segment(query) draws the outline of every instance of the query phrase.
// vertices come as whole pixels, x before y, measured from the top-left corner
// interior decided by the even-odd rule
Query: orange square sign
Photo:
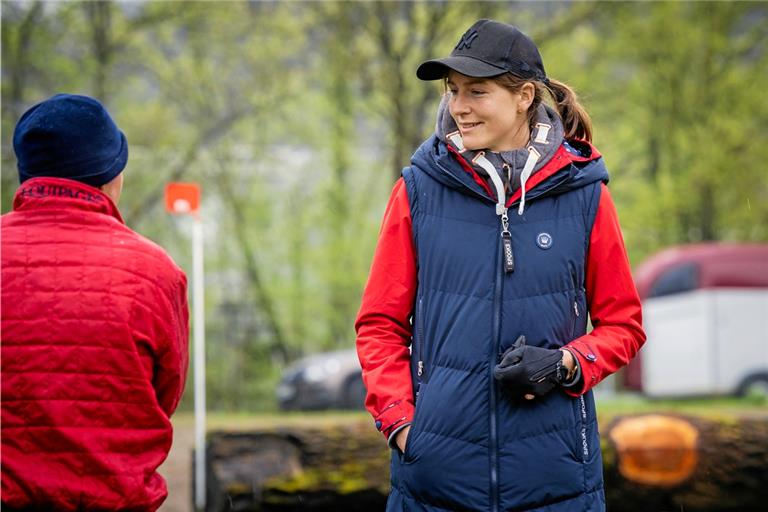
[[[199,209],[200,198],[201,192],[198,183],[190,183],[174,182],[166,185],[165,192],[165,203],[167,211],[174,214],[188,214],[197,213]]]

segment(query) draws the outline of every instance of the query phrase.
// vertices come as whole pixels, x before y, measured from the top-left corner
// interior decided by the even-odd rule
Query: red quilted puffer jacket
[[[99,190],[75,181],[53,178],[37,178],[26,181],[16,193],[12,212],[2,216],[2,305],[1,317],[2,423],[2,503],[5,507],[50,510],[156,510],[167,496],[166,481],[155,471],[168,455],[172,440],[171,417],[183,390],[188,362],[188,315],[185,275],[161,248],[126,227],[114,203]]]

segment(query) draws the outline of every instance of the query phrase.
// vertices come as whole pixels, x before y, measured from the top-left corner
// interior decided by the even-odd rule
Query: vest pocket
[[[417,433],[416,429],[417,421],[423,400],[423,393],[426,387],[424,381],[425,365],[424,361],[425,357],[424,342],[424,301],[423,297],[419,297],[417,301],[413,329],[413,343],[411,357],[412,372],[414,399],[415,408],[410,430],[406,442],[405,450],[399,454],[402,463],[407,464],[411,462],[411,458],[412,446]]]
[[[570,306],[571,310],[570,314],[572,318],[571,339],[575,339],[585,333],[586,327],[586,303],[584,290],[579,280],[575,267],[571,264],[569,264],[573,289],[570,295]]]
[[[418,427],[420,423],[420,418],[423,408],[423,397],[422,400],[417,401],[415,405],[414,415],[411,424],[404,452],[401,455],[401,461],[405,464],[409,464],[413,462],[413,450],[414,444],[417,440],[418,432]],[[426,385],[424,385],[421,390],[426,392]]]

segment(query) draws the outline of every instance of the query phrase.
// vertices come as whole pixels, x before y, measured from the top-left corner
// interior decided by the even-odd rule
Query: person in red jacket
[[[592,123],[570,86],[547,75],[537,45],[516,27],[492,20],[478,20],[464,33],[448,57],[424,61],[415,72],[420,80],[441,80],[446,87],[437,114],[436,132],[418,148],[394,188],[384,215],[379,239],[356,323],[358,354],[367,391],[366,406],[392,449],[390,511],[499,510],[605,511],[599,437],[592,388],[635,356],[645,340],[640,301],[634,285],[616,211],[608,189],[608,174],[599,152],[591,145]],[[587,328],[588,314],[594,329]]]
[[[172,443],[172,426],[169,419],[181,398],[188,365],[188,312],[185,274],[160,247],[125,226],[117,207],[129,151],[126,138],[99,102],[86,96],[58,94],[32,107],[18,120],[13,139],[21,185],[15,195],[12,212],[2,216],[1,383],[2,395],[2,510],[52,510],[65,511],[114,510],[155,511],[167,497],[166,483],[156,470],[166,458]]]

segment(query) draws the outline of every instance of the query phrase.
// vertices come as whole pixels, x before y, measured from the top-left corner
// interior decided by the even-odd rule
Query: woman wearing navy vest
[[[356,325],[358,351],[368,392],[366,405],[393,450],[388,511],[432,511],[483,510],[498,511],[600,511],[605,509],[601,456],[592,387],[628,362],[644,342],[640,307],[613,202],[606,186],[609,177],[599,152],[590,144],[592,132],[589,118],[568,86],[547,76],[536,44],[513,26],[482,19],[468,29],[448,58],[425,61],[416,72],[421,80],[445,80],[446,92],[439,106],[435,133],[420,146],[395,186],[388,205]],[[594,329],[587,334],[588,314]]]

